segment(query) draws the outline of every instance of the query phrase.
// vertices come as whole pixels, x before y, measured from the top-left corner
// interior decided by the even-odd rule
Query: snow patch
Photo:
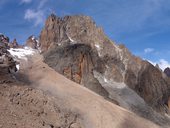
[[[104,76],[104,82],[108,82],[108,81]]]
[[[10,53],[14,58],[18,59],[22,59],[27,60],[27,57],[25,56],[33,55],[35,52],[36,51],[32,49],[27,47],[23,47],[25,48],[20,48],[14,49],[16,48],[11,48],[7,51],[9,52],[10,52]]]
[[[96,43],[95,43],[94,47],[95,45],[96,48],[98,52],[99,57],[101,57],[101,49],[102,49],[100,45]]]
[[[20,65],[18,64],[16,66],[18,72],[20,68]]]
[[[101,45],[95,44],[95,47],[100,50],[101,49],[100,46]]]
[[[74,45],[75,42],[72,38],[68,36],[68,37],[72,44],[73,43]]]
[[[25,48],[11,48],[7,51],[9,52],[10,52],[10,53],[14,58],[15,62],[16,61],[24,60],[27,61],[27,57],[33,55],[38,52],[38,50],[34,50],[34,49],[27,47],[23,47]],[[18,64],[16,66],[18,72],[20,68],[20,65]]]
[[[32,36],[32,40],[35,40],[35,36]]]

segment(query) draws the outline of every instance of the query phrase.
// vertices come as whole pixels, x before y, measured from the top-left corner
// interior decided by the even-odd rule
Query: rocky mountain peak
[[[19,48],[19,45],[16,39],[15,39],[9,44],[10,48]]]
[[[4,46],[5,44],[8,49],[11,48],[21,48],[24,46],[20,45],[19,46],[19,42],[18,44],[16,37],[11,43],[9,38],[10,37],[8,37],[1,33],[0,36],[1,46],[3,42]]]
[[[95,22],[88,16],[77,15],[75,16],[66,16],[61,18],[56,16],[53,14],[49,16],[45,24],[45,26],[41,33],[40,38],[42,52],[48,50],[51,46],[55,45],[59,46],[67,44],[70,44],[81,43],[89,45],[93,47],[96,47],[98,50],[104,48],[103,43],[108,41],[104,34],[102,29],[101,28],[96,26]]]
[[[140,69],[141,59],[139,59],[131,54],[125,46],[121,45],[120,46],[115,44],[115,42],[111,41],[104,33],[102,28],[97,26],[91,17],[87,16],[79,15],[72,16],[58,17],[53,14],[51,15],[50,15],[46,21],[45,26],[41,32],[40,39],[40,45],[42,52],[44,52],[48,51],[48,49],[56,47],[62,47],[68,45],[81,44],[85,45],[90,46],[91,49],[97,53],[100,58],[107,56],[111,58],[115,58],[118,60],[123,61],[124,65],[129,65],[130,68],[135,71],[136,69],[137,71]]]
[[[155,109],[161,111],[166,109],[166,105],[168,101],[169,95],[167,91],[169,87],[168,81],[162,77],[162,72],[146,61],[143,61],[142,59],[131,54],[127,48],[124,45],[120,44],[119,45],[109,39],[104,33],[101,27],[98,27],[92,19],[88,16],[77,15],[73,16],[58,17],[53,14],[48,17],[40,36],[40,46],[44,56],[44,60],[49,66],[53,68],[58,72],[63,75],[75,82],[82,85],[103,96],[108,99],[115,101],[124,107],[131,108],[131,103],[129,103],[129,99],[133,100],[129,94],[134,93],[134,97],[138,97],[138,94],[149,105]],[[144,102],[139,98],[137,101],[141,103],[134,102],[132,107],[137,109],[138,104],[142,104]],[[122,99],[121,94],[124,95],[126,89],[126,96],[122,102],[118,99]],[[138,112],[142,114],[142,111]]]
[[[37,38],[33,35],[32,35],[29,37],[28,38],[26,42],[26,46],[27,46],[33,49],[38,49],[39,47],[39,42],[38,38]]]
[[[14,80],[12,76],[12,72],[13,73],[17,71],[16,65],[16,61],[13,58],[12,56],[8,51],[10,47],[9,46],[10,42],[9,44],[9,38],[6,36],[2,34],[0,36],[0,82],[1,84],[6,82],[10,82]]]

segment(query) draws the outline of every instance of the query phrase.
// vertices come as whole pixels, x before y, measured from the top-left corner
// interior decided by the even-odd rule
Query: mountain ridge
[[[169,89],[170,85],[168,77],[164,76],[162,72],[158,69],[148,62],[141,59],[133,55],[129,52],[127,48],[122,45],[117,45],[106,37],[104,33],[100,27],[98,28],[94,22],[90,17],[84,16],[68,16],[61,18],[51,14],[47,20],[45,26],[41,32],[40,39],[40,46],[43,50],[44,56],[44,62],[61,74],[74,81],[103,96],[107,99],[124,107],[146,118],[150,118],[152,121],[159,122],[156,118],[147,117],[148,111],[152,111],[152,109],[160,113],[166,113],[169,111],[168,107]],[[129,97],[122,100],[121,94],[122,96],[126,89],[127,93],[134,93],[137,98],[139,94],[139,102],[135,103],[129,102],[132,97],[128,94],[125,96]],[[148,106],[146,111],[143,112],[144,106]],[[112,91],[110,91],[110,85],[112,85]],[[138,106],[143,106],[140,110]],[[144,103],[140,98],[144,99]]]
[[[47,20],[44,28],[42,31],[40,36],[41,48],[44,49],[44,44],[48,44],[46,38],[52,40],[51,43],[47,49],[50,47],[56,47],[51,49],[59,48],[65,45],[66,47],[73,46],[75,45],[75,49],[77,48],[76,45],[83,44],[81,45],[86,45],[90,47],[89,51],[92,50],[97,53],[99,58],[104,59],[106,59],[103,61],[112,61],[114,62],[116,67],[114,68],[116,75],[120,76],[118,80],[118,78],[112,78],[117,82],[124,82],[127,84],[131,81],[125,81],[127,80],[129,76],[127,72],[131,72],[132,74],[131,75],[137,76],[142,67],[143,69],[149,67],[147,66],[153,67],[154,72],[160,72],[155,68],[148,62],[142,60],[142,59],[138,58],[133,55],[123,46],[116,45],[116,44],[107,38],[101,28],[98,28],[94,22],[90,17],[84,16],[67,16],[63,18],[60,18],[54,15],[51,15]],[[81,36],[81,31],[85,32]],[[133,86],[130,88],[135,88],[134,85],[130,85]],[[51,38],[49,38],[53,35],[55,37]],[[45,32],[47,35],[43,36]],[[103,49],[101,51],[101,53],[99,49]],[[61,42],[64,40],[66,42]],[[108,64],[110,64],[111,65],[112,64],[108,62]],[[74,43],[72,42],[74,39]],[[74,36],[70,36],[73,35],[74,33]],[[71,38],[72,40],[68,39]],[[50,34],[53,33],[52,35]],[[141,66],[144,65],[143,67]],[[160,74],[162,73],[157,73]]]

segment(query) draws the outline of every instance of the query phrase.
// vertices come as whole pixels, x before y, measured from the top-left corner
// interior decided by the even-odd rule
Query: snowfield
[[[10,53],[14,58],[15,61],[20,62],[21,60],[28,61],[28,56],[30,56],[34,55],[34,54],[39,52],[40,51],[27,47],[23,47],[25,48],[11,48],[7,51],[9,52],[10,52]],[[20,66],[19,62],[16,66],[16,67],[19,72]]]
[[[27,60],[27,58],[26,56],[34,55],[33,54],[38,52],[38,51],[31,48],[26,47],[22,48],[11,48],[7,51],[10,52],[11,55],[16,59],[22,59]]]

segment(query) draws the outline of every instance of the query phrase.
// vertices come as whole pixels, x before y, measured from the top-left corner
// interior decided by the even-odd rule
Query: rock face
[[[101,44],[103,41],[108,42],[108,40],[103,33],[101,28],[96,28],[95,24],[91,19],[90,17],[86,16],[67,16],[63,18],[57,17],[53,14],[46,20],[45,26],[40,36],[41,48],[42,51],[46,51],[47,50],[55,44],[59,46],[62,45],[68,44],[68,42],[74,43],[78,42],[79,43],[85,43],[89,45],[93,45],[93,47],[95,47],[95,43],[94,42]],[[92,37],[93,35],[93,39]]]
[[[5,37],[7,36],[1,35],[0,38],[0,83],[2,83],[9,82],[13,80],[11,72],[12,73],[13,73],[17,71],[16,64],[16,63],[13,58],[8,51],[9,47],[8,45],[9,43],[9,38]]]
[[[26,42],[26,46],[27,46],[33,49],[38,49],[39,47],[39,43],[38,39],[34,36],[33,35],[29,37]]]
[[[97,53],[93,52],[91,48],[89,46],[82,44],[75,44],[73,45],[67,45],[69,46],[55,48],[49,52],[45,55],[45,62],[46,62],[58,72],[77,83],[78,83],[88,88],[105,97],[108,97],[108,94],[106,90],[102,87],[98,81],[94,76],[92,71],[94,68],[98,68],[102,73],[103,68],[105,68],[98,56]],[[97,65],[102,66],[100,67],[96,67]],[[96,63],[99,62],[100,64],[100,65]]]
[[[139,73],[138,82],[137,86],[136,87],[136,91],[144,98],[146,102],[150,104],[153,108],[158,109],[163,109],[160,107],[164,106],[165,107],[167,103],[169,95],[170,95],[169,88],[169,81],[166,79],[164,79],[163,74],[160,70],[156,68],[152,65],[148,63],[146,63],[145,65],[144,63]],[[159,89],[161,90],[156,90]]]
[[[10,48],[19,48],[19,45],[16,39],[14,39],[12,43],[9,44]]]
[[[169,77],[170,77],[170,68],[168,66],[164,71],[165,74]]]
[[[128,50],[124,45],[118,45],[113,42],[106,37],[103,31],[100,27],[97,27],[93,20],[87,16],[66,16],[62,18],[56,16],[53,14],[46,20],[45,26],[41,32],[40,39],[41,44],[40,45],[41,49],[44,54],[44,61],[51,67],[61,74],[74,81],[113,101],[122,106],[126,107],[132,99],[129,101],[128,97],[122,104],[120,101],[121,96],[119,95],[120,93],[124,94],[124,89],[127,88],[137,94],[144,99],[145,102],[151,107],[158,111],[163,113],[167,111],[167,105],[168,99],[170,95],[168,91],[170,84],[167,79],[163,76],[161,71],[153,66],[148,62],[141,59],[131,54]],[[133,108],[137,107],[139,103],[134,103],[135,105],[127,107]]]

